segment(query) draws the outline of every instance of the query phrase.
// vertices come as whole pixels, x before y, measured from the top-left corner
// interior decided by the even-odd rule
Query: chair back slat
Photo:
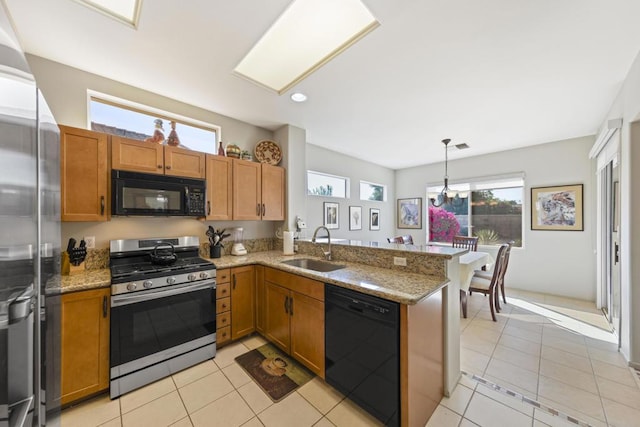
[[[457,248],[466,248],[472,251],[477,251],[478,239],[480,238],[476,237],[458,236],[454,236],[452,243],[452,247]]]
[[[413,244],[413,240],[411,235],[402,235],[404,236],[400,236],[392,238],[387,238],[387,239],[389,243],[406,244]]]

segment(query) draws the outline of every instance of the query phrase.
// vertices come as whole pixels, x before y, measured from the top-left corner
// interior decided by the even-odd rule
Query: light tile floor
[[[498,322],[491,321],[486,297],[476,294],[468,298],[468,319],[461,319],[461,366],[465,372],[451,397],[444,398],[426,427],[469,426],[526,426],[531,427],[576,425],[516,398],[495,390],[473,379],[474,374],[526,397],[593,426],[640,426],[640,381],[616,350],[615,341],[601,312],[588,302],[509,290],[508,303],[498,315]],[[104,395],[62,411],[62,427],[173,426],[248,426],[336,426],[340,427],[377,426],[377,422],[334,389],[315,378],[275,405],[234,361],[236,356],[265,343],[261,337],[254,336],[218,350],[216,358],[113,400]]]

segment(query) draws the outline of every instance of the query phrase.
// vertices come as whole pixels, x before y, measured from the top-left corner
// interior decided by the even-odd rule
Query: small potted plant
[[[231,236],[229,233],[224,233],[226,229],[218,230],[214,229],[212,226],[209,226],[206,234],[209,240],[209,246],[210,258],[221,258],[221,251],[224,246],[222,242],[224,238]]]

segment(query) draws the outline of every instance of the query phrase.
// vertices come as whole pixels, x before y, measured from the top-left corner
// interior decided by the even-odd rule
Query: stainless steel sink
[[[329,263],[324,261],[312,259],[292,259],[294,260],[282,261],[283,264],[320,272],[328,272],[338,270],[346,267],[345,265],[341,265]]]

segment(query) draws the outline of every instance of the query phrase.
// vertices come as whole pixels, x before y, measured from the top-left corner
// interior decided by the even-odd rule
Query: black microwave
[[[193,179],[150,174],[117,170],[112,170],[112,215],[117,216],[186,216],[201,217],[205,216],[206,180]]]

